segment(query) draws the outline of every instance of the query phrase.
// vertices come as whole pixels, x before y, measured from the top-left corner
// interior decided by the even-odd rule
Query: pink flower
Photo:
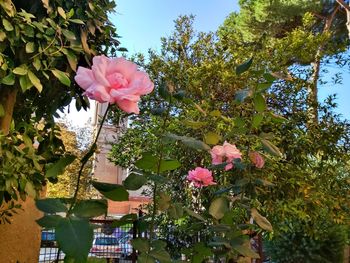
[[[259,153],[254,151],[249,153],[249,157],[251,161],[255,166],[256,167],[260,169],[264,167],[265,162],[263,158]]]
[[[140,99],[140,96],[148,94],[153,91],[154,85],[149,78],[148,74],[137,70],[137,65],[123,58],[108,58],[103,55],[93,57],[93,64],[91,69],[80,67],[78,68],[75,80],[80,87],[85,90],[85,94],[90,98],[98,101],[102,103],[104,102],[115,103],[124,111],[128,113],[139,113],[139,109],[137,104]]]
[[[229,162],[228,163],[225,167],[226,171],[231,169],[234,167],[232,163],[233,159],[241,159],[242,155],[241,153],[233,143],[233,145],[225,141],[223,145],[224,146],[214,146],[210,152],[212,157],[212,164],[216,165],[219,164],[223,163],[224,159],[225,156],[226,158],[225,162]]]
[[[207,169],[200,167],[198,167],[193,170],[189,171],[187,178],[189,181],[193,182],[194,186],[197,187],[207,186],[217,184],[213,180],[212,172]]]
[[[218,145],[213,147],[210,153],[211,153],[212,159],[212,164],[221,164],[223,162],[223,158],[225,155],[224,147]]]

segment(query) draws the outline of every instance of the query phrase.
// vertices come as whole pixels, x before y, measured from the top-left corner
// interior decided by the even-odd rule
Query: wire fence
[[[94,234],[93,243],[88,256],[88,262],[100,263],[105,262],[120,262],[131,263],[136,262],[136,253],[131,244],[131,240],[136,237],[136,233],[135,222],[118,227],[113,227],[112,220],[90,220],[94,228]],[[39,257],[39,263],[63,262],[65,254],[61,250],[58,256],[59,251],[54,230],[52,229],[43,229],[41,235],[41,245]]]

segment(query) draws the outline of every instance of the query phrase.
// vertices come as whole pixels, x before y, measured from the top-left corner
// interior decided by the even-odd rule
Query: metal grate
[[[105,259],[107,260],[101,262],[122,262],[129,263],[136,262],[136,254],[132,247],[130,242],[136,235],[133,224],[129,224],[118,227],[112,227],[112,220],[90,220],[94,228],[94,234],[93,243],[88,257],[90,262],[100,262],[96,259]],[[54,230],[50,229],[43,229],[41,237],[41,245],[39,259],[39,263],[51,263],[57,259],[58,248]],[[59,258],[59,262],[63,262],[64,257],[64,253],[61,252]]]

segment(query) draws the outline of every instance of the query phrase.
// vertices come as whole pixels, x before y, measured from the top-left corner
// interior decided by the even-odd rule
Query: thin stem
[[[106,111],[103,116],[97,133],[94,141],[88,152],[82,157],[81,161],[81,165],[80,169],[78,173],[77,183],[76,188],[74,193],[73,198],[72,204],[68,212],[68,215],[76,203],[78,192],[79,192],[81,177],[85,166],[91,157],[93,152],[96,150],[96,144],[102,129],[103,125],[104,122],[107,116],[108,112],[110,108],[110,104],[108,104]]]
[[[158,186],[156,182],[154,182],[153,193],[153,206],[151,222],[150,227],[150,241],[152,241],[154,234],[154,227],[156,211],[157,211],[156,196],[157,188]],[[170,96],[169,103],[162,127],[161,128],[161,134],[164,134],[166,128],[167,122],[169,118],[171,105],[171,98]],[[160,173],[161,159],[162,161],[163,155],[163,151],[164,145],[161,139],[161,143],[159,149],[159,157],[157,167],[157,175],[161,174]]]

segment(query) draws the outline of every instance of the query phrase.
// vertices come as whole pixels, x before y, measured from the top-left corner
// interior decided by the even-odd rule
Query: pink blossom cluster
[[[224,142],[223,146],[217,145],[212,148],[210,152],[212,159],[212,164],[216,165],[225,162],[229,163],[225,167],[226,172],[234,167],[234,164],[231,162],[235,159],[242,159],[242,154],[238,148],[233,144],[227,143],[229,142]],[[195,187],[200,187],[212,185],[216,184],[213,177],[212,172],[205,168],[198,167],[193,170],[189,171],[187,178],[190,182],[192,182]],[[249,157],[252,163],[255,167],[260,169],[264,166],[265,162],[262,156],[256,151],[249,152]]]

